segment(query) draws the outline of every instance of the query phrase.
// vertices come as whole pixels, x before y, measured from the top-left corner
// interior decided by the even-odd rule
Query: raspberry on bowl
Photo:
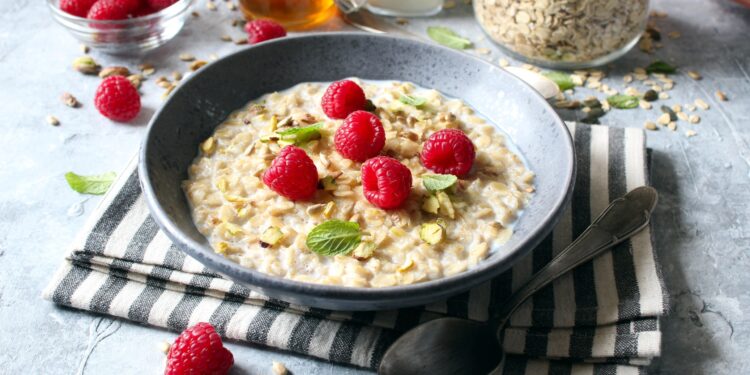
[[[122,76],[111,76],[103,79],[96,91],[94,100],[95,106],[100,113],[111,120],[121,122],[126,122],[132,120],[139,114],[141,107],[141,100],[137,90],[129,80]]]
[[[335,132],[334,142],[336,149],[340,154],[349,159],[360,162],[364,161],[379,154],[385,145],[385,131],[379,118],[375,115],[369,112],[359,110],[348,115],[341,126]]]
[[[254,44],[273,39],[283,37],[287,35],[286,31],[283,26],[273,21],[265,19],[255,19],[257,20],[250,21],[245,24],[245,30],[248,35],[248,41],[250,44]]]
[[[208,323],[202,322],[182,332],[171,346],[167,355],[167,363],[164,375],[204,374],[219,375],[227,374],[234,363],[233,354],[224,347],[221,338],[212,325]]]
[[[457,129],[442,129],[432,134],[424,144],[420,155],[422,163],[426,168],[436,173],[445,174],[451,174],[460,177],[467,175],[470,171],[473,165],[475,158],[475,147],[469,138],[461,131]]]
[[[290,145],[283,148],[263,174],[263,183],[279,194],[293,201],[310,199],[314,196],[317,189],[318,181],[318,173],[315,164],[305,151],[298,147]]]
[[[361,175],[363,190],[365,196],[369,202],[383,209],[393,209],[398,208],[403,205],[410,195],[412,184],[412,175],[410,170],[404,165],[394,158],[383,156],[378,156],[368,160],[361,166]]]
[[[151,13],[164,9],[168,7],[177,2],[177,0],[147,0],[146,2],[148,9],[149,7],[152,11]]]
[[[127,19],[130,14],[138,9],[137,2],[131,1],[109,0],[97,0],[89,10],[85,18],[96,20],[122,20]]]
[[[343,80],[341,81],[333,82],[325,91],[321,99],[321,105],[324,112],[327,116],[333,119],[344,119],[350,114],[355,111],[366,109],[367,102],[365,94],[361,87],[351,80]]]

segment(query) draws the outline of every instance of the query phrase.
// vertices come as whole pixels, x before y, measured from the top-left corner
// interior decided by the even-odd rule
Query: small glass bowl
[[[168,7],[158,12],[144,16],[122,20],[93,20],[71,15],[61,10],[58,5],[58,0],[47,0],[47,4],[51,11],[54,19],[66,29],[77,39],[88,46],[109,54],[138,54],[159,47],[177,35],[184,25],[195,0],[180,0]]]

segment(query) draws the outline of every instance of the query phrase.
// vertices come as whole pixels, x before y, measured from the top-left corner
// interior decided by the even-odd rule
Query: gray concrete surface
[[[122,373],[155,374],[163,372],[163,357],[157,348],[158,342],[175,338],[173,333],[58,307],[38,297],[62,258],[66,247],[100,198],[79,195],[68,188],[62,175],[68,171],[89,174],[120,170],[135,153],[149,118],[160,105],[160,90],[151,81],[144,84],[144,110],[132,125],[113,124],[96,113],[91,102],[98,79],[83,77],[71,70],[70,62],[80,54],[77,42],[52,21],[42,1],[0,1],[0,147],[4,160],[0,165],[0,369],[2,374],[78,374],[84,362],[86,374]],[[662,130],[648,134],[653,154],[653,183],[662,196],[654,221],[656,246],[671,296],[672,313],[664,322],[663,356],[650,369],[657,374],[736,374],[750,372],[750,321],[744,312],[750,309],[750,258],[750,59],[750,12],[728,0],[655,0],[653,8],[669,12],[669,18],[660,22],[664,31],[681,31],[681,39],[663,41],[666,46],[655,55],[682,68],[668,104],[687,103],[700,96],[712,104],[699,125],[682,125],[676,133]],[[215,14],[199,6],[200,15],[173,42],[144,58],[122,59],[92,54],[103,63],[134,66],[143,60],[153,62],[162,73],[186,69],[176,54],[186,51],[204,59],[213,52],[221,56],[240,47],[218,40],[222,34],[242,35],[239,29],[232,30],[227,21],[240,13],[229,13],[222,2]],[[229,343],[237,359],[236,374],[269,374],[271,360],[283,361],[296,374],[365,373],[357,370],[254,346]],[[462,4],[433,18],[413,21],[406,28],[423,35],[426,24],[449,25],[493,52],[485,57],[496,61],[501,55],[485,39],[470,15],[470,8]],[[657,118],[658,110],[613,111],[601,120],[607,125],[641,127],[645,120]],[[645,65],[654,58],[633,50],[613,66],[609,83],[620,88],[622,74],[633,67]],[[68,109],[58,99],[64,90],[73,93],[85,104],[79,109]],[[57,129],[44,122],[46,114],[55,114],[62,123]],[[731,98],[728,102],[717,102],[711,93],[720,88]],[[691,68],[702,73],[703,81],[692,81],[683,73]],[[699,135],[688,139],[683,133],[693,128]],[[588,91],[579,89],[576,95],[582,98]],[[341,28],[335,21],[325,29]]]

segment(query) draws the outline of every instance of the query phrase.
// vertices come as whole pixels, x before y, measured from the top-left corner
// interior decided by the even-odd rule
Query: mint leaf
[[[410,105],[415,107],[419,107],[425,104],[426,103],[426,99],[425,98],[406,95],[401,95],[399,99],[399,101],[405,104]]]
[[[358,246],[361,241],[360,228],[358,223],[336,220],[331,220],[320,224],[311,230],[307,237],[306,243],[309,248],[316,253],[323,255],[329,256],[349,253]]]
[[[676,72],[677,68],[661,60],[657,60],[650,64],[645,70],[649,73],[656,73],[671,74]]]
[[[319,130],[324,123],[322,121],[317,123],[303,127],[297,127],[277,132],[281,139],[285,140],[292,141],[297,145],[301,145],[311,140],[320,138],[321,134]]]
[[[98,175],[85,176],[79,175],[73,172],[69,172],[65,174],[65,178],[71,188],[76,192],[84,194],[101,195],[105,193],[116,178],[116,172],[110,172]]]
[[[422,175],[422,182],[425,188],[426,189],[431,192],[434,192],[448,189],[456,183],[458,179],[455,175],[447,174],[429,174],[425,175]]]
[[[607,98],[607,101],[612,107],[620,109],[632,109],[638,107],[639,103],[639,98],[635,96],[619,94],[618,95],[614,95]]]
[[[570,75],[568,74],[556,71],[551,71],[543,73],[543,75],[557,84],[560,90],[563,91],[574,88],[575,85]]]
[[[465,49],[471,47],[473,42],[460,36],[451,29],[446,27],[434,26],[427,28],[427,33],[430,38],[436,42],[444,46],[456,49]]]

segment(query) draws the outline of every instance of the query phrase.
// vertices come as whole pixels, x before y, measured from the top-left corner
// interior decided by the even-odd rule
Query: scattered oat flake
[[[487,48],[477,48],[476,51],[477,53],[486,55],[490,53],[491,51]]]
[[[218,60],[218,55],[214,54],[210,54],[209,56],[209,60],[210,59],[215,61],[216,60]]]
[[[670,108],[675,112],[681,112],[682,110],[682,106],[679,104],[675,104]]]
[[[652,109],[652,104],[649,102],[644,100],[640,100],[639,102],[639,106],[643,109],[649,110]]]
[[[688,137],[689,138],[694,136],[698,134],[695,131],[691,130],[687,130],[685,133],[686,137]]]
[[[232,41],[232,37],[228,35],[223,35],[221,38],[221,40],[226,42],[230,42]]]
[[[179,55],[179,59],[183,61],[188,62],[195,60],[195,57],[192,55],[187,53],[183,53]]]
[[[670,97],[670,95],[668,93],[664,92],[660,92],[658,96],[658,98],[663,100],[671,98]]]
[[[692,112],[696,110],[698,108],[693,104],[687,104],[686,103],[685,108]]]
[[[51,125],[55,126],[59,126],[60,124],[60,122],[58,118],[52,115],[48,115],[46,118],[46,121]]]
[[[166,100],[169,96],[176,86],[172,85],[170,85],[165,91],[161,96],[162,100]]]
[[[189,68],[191,71],[195,71],[207,64],[207,62],[202,60],[196,60],[190,64]]]
[[[663,113],[657,120],[658,123],[662,125],[666,125],[670,123],[671,119],[669,114],[667,113]]]
[[[699,98],[694,101],[695,105],[699,108],[704,109],[702,110],[707,110],[711,107],[705,101]]]
[[[174,81],[179,81],[183,78],[182,74],[178,71],[174,71],[172,74]]]
[[[701,80],[702,78],[701,74],[696,71],[692,70],[687,72],[688,76],[694,80]]]
[[[674,122],[669,122],[667,126],[671,131],[676,131],[677,127],[676,123]]]
[[[171,344],[165,341],[159,343],[159,350],[166,355],[169,351],[171,347]]]
[[[693,114],[694,115],[690,115],[688,121],[693,124],[698,124],[701,120],[700,116]]]
[[[248,39],[246,38],[241,37],[241,38],[236,39],[234,43],[237,45],[243,45],[248,44]]]
[[[499,66],[503,67],[507,67],[510,66],[510,62],[506,59],[504,58],[500,58],[498,62]]]
[[[715,93],[716,98],[721,101],[727,101],[728,99],[725,93],[721,90],[717,90]]]
[[[274,361],[272,361],[272,370],[274,374],[275,375],[284,375],[288,374],[288,372],[284,364],[280,362]]]
[[[658,128],[657,126],[654,122],[650,121],[646,121],[644,124],[644,128],[648,130],[654,131],[659,129]]]
[[[67,92],[64,92],[61,97],[62,102],[67,106],[72,108],[76,108],[80,106],[80,102],[71,94]]]
[[[689,117],[687,113],[683,112],[677,112],[676,114],[678,118],[679,119],[683,121],[689,121]]]

